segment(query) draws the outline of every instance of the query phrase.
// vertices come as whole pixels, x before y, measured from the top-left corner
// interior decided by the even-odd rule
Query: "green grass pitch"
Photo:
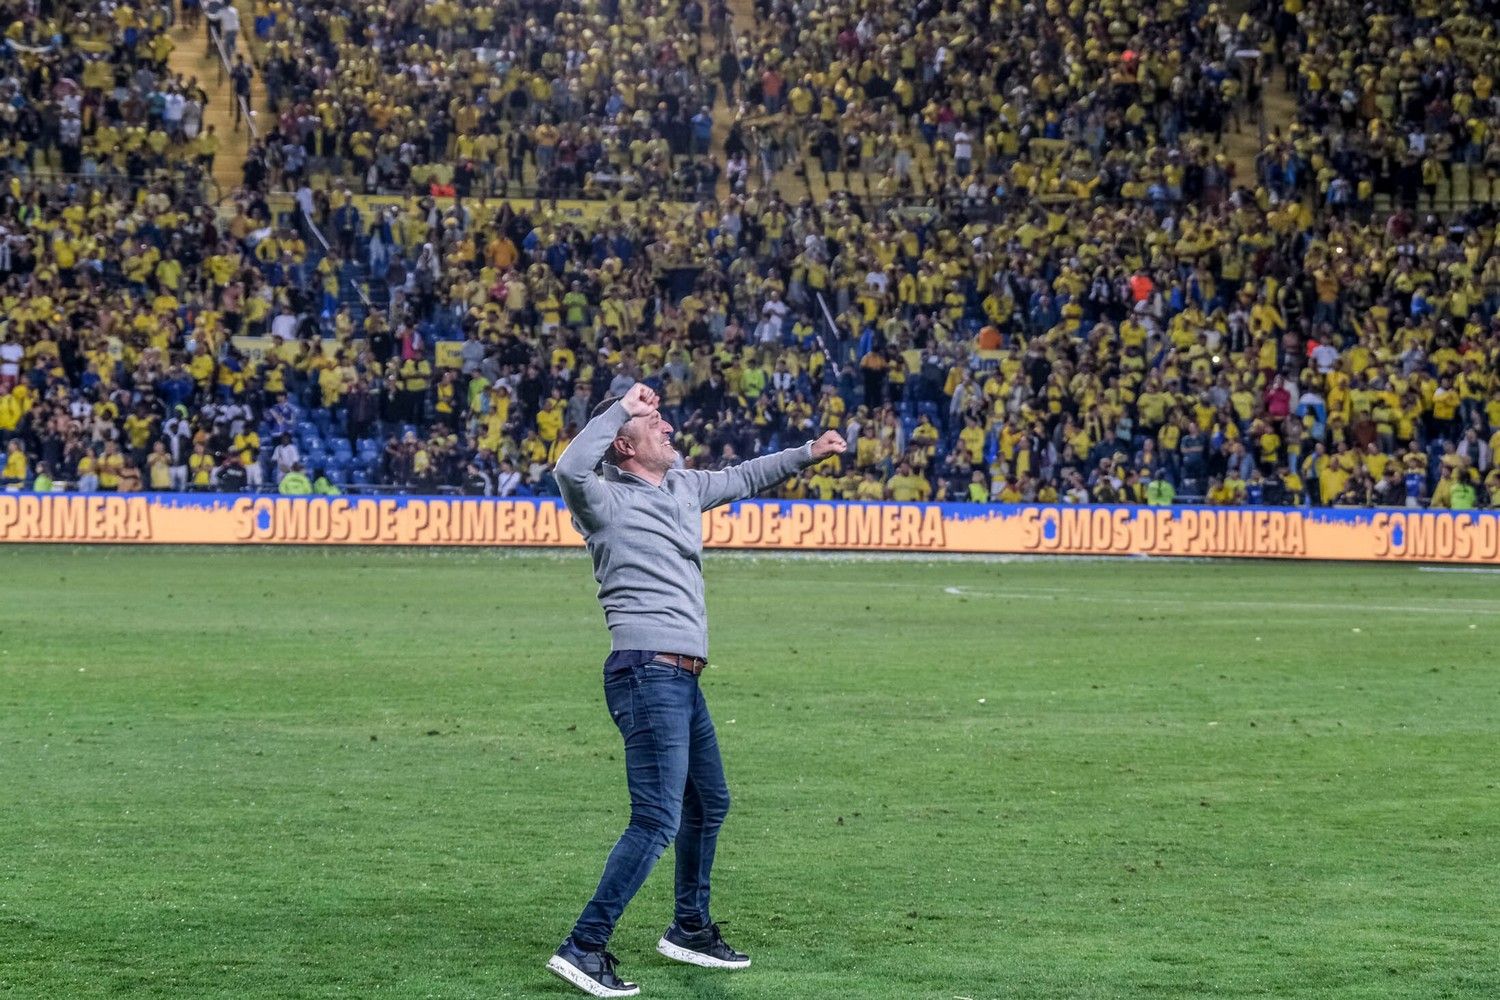
[[[756,965],[732,975],[672,965],[653,951],[670,910],[671,852],[625,917],[612,946],[649,999],[826,998],[1492,998],[1500,996],[1500,577],[1410,567],[1136,561],[838,561],[708,556],[714,667],[703,675],[735,797],[716,867],[715,916]],[[542,966],[575,917],[627,815],[619,737],[604,711],[598,670],[608,643],[583,555],[436,551],[0,549],[0,997],[570,998]]]

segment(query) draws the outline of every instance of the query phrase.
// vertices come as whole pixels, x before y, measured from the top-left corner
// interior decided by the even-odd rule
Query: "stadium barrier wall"
[[[756,500],[721,508],[703,515],[703,539],[709,548],[965,553],[1204,556],[1376,561],[1419,561],[1500,566],[1500,512],[1348,509],[923,504]],[[575,546],[583,544],[560,500],[553,498],[374,497],[295,497],[200,494],[44,494],[0,493],[0,542],[175,544],[277,544]]]

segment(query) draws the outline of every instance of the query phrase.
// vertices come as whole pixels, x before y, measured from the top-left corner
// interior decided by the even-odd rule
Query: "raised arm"
[[[834,454],[842,454],[847,447],[843,438],[835,431],[828,431],[819,438],[801,446],[751,460],[724,470],[712,472],[687,470],[698,488],[701,509],[705,510],[751,497],[768,488],[783,481],[803,468]]]
[[[582,528],[592,531],[604,526],[610,515],[611,492],[595,471],[620,430],[631,417],[621,400],[592,419],[568,445],[556,463],[555,476],[567,507]]]

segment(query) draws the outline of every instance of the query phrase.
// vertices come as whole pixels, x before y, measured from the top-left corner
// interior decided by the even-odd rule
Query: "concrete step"
[[[204,112],[204,126],[213,125],[220,142],[213,173],[224,197],[241,185],[243,163],[251,143],[251,132],[243,117],[236,121],[232,83],[215,46],[210,40],[202,23],[189,27],[179,22],[174,31],[175,47],[169,59],[169,65],[173,72],[190,78],[195,77],[210,97]],[[265,107],[264,89],[257,72],[252,83],[252,111],[263,111]],[[251,27],[250,6],[242,1],[237,5],[241,11],[242,37]],[[246,54],[243,37],[239,45],[240,54]]]

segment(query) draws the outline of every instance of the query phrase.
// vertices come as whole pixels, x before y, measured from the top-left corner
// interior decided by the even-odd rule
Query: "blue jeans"
[[[676,666],[654,662],[654,651],[614,651],[604,663],[604,685],[607,706],[623,737],[631,809],[630,822],[609,855],[599,885],[571,933],[574,945],[595,951],[606,945],[622,912],[649,875],[669,842],[676,840],[676,921],[693,927],[709,924],[710,876],[718,833],[728,812],[730,801],[715,730],[696,676]]]

